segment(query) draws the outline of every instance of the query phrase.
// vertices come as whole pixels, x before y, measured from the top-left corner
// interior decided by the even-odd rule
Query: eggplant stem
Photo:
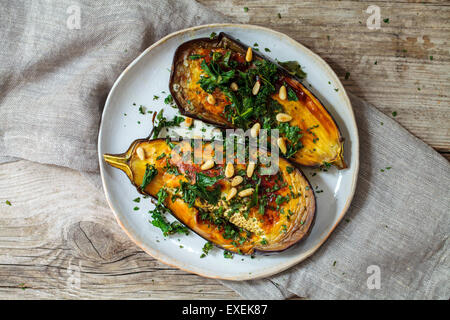
[[[129,158],[124,154],[112,155],[114,154],[104,154],[103,157],[106,162],[110,165],[123,171],[131,178],[132,178],[132,173],[128,163]]]

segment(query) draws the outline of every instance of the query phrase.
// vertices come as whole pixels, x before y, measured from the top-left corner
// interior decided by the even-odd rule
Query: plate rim
[[[352,105],[344,86],[332,68],[317,54],[297,41],[285,34],[266,27],[248,24],[217,23],[196,26],[176,31],[167,35],[154,43],[146,49],[140,54],[126,67],[115,81],[109,92],[103,108],[97,139],[98,144],[97,148],[99,163],[100,174],[103,188],[107,202],[112,211],[117,222],[131,240],[146,253],[161,262],[172,267],[207,278],[225,280],[240,281],[260,279],[265,278],[284,271],[296,265],[310,257],[313,254],[325,243],[344,217],[349,208],[355,194],[356,186],[359,170],[359,134]],[[186,266],[175,258],[156,250],[138,239],[139,235],[133,235],[126,227],[120,217],[121,213],[115,209],[109,197],[103,169],[103,160],[100,150],[102,145],[101,141],[105,112],[107,110],[111,97],[119,83],[125,75],[134,65],[154,48],[174,37],[191,32],[211,28],[223,28],[221,27],[249,29],[258,30],[270,33],[288,40],[292,46],[304,50],[307,54],[312,56],[328,74],[341,90],[339,90],[350,113],[352,124],[356,130],[356,134],[351,144],[355,144],[355,154],[351,156],[356,158],[350,193],[343,208],[339,214],[338,218],[330,230],[320,241],[317,245],[302,254],[284,263],[257,273],[241,273],[235,276],[220,276],[198,268],[193,266]]]

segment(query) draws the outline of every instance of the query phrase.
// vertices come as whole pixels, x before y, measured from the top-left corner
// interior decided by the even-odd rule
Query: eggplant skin
[[[264,205],[265,213],[261,214],[258,206],[248,209],[246,218],[239,213],[227,214],[232,202],[225,202],[224,197],[231,191],[231,178],[224,178],[224,165],[217,164],[211,169],[201,170],[201,165],[183,162],[180,156],[171,151],[173,146],[179,147],[182,151],[191,150],[191,144],[187,141],[174,141],[169,144],[167,139],[139,139],[134,141],[125,153],[115,155],[105,154],[104,159],[108,164],[125,172],[133,185],[143,194],[148,195],[156,199],[159,191],[163,188],[169,195],[163,203],[175,218],[206,240],[223,249],[240,254],[267,253],[279,252],[291,247],[307,237],[314,224],[316,209],[316,201],[314,192],[309,182],[300,170],[292,166],[287,160],[280,158],[279,163],[279,174],[273,175],[261,176],[257,169],[253,174],[261,181],[256,189],[256,180],[246,178],[246,164],[234,164],[235,175],[240,175],[244,177],[244,182],[237,186],[239,192],[253,182],[254,188],[258,191],[258,201],[265,199]],[[197,172],[213,177],[221,175],[221,179],[213,186],[220,189],[221,194],[219,202],[216,206],[197,199],[191,208],[181,197],[171,197],[179,191],[181,181],[189,182],[194,186]],[[238,226],[248,231],[239,234],[245,236],[246,240],[242,242],[236,241],[242,239],[230,239],[226,234],[225,229],[206,219],[202,213],[208,212],[214,216],[220,211],[218,206],[223,207],[225,213],[219,216],[225,219],[227,224]],[[141,186],[147,165],[154,165],[158,173],[143,190]],[[202,144],[203,152],[207,155],[204,161],[212,158],[214,154],[209,152],[212,147],[211,143],[207,142]],[[141,159],[136,152],[138,148],[144,149],[145,159]],[[236,201],[250,201],[251,197],[245,198],[235,195]],[[177,168],[178,173],[168,170],[168,166]],[[277,202],[281,196],[286,199],[281,202]]]
[[[303,134],[301,140],[303,147],[294,154],[289,160],[299,165],[311,167],[316,167],[331,164],[335,165],[339,170],[347,167],[343,157],[344,149],[344,139],[334,119],[317,97],[304,86],[298,78],[290,74],[288,70],[276,64],[278,70],[279,80],[275,87],[279,88],[284,82],[295,92],[298,101],[282,100],[278,98],[278,90],[270,97],[283,106],[283,112],[293,116],[290,125],[299,127]],[[248,47],[232,37],[222,32],[215,39],[201,38],[188,41],[179,46],[174,55],[169,86],[170,91],[179,109],[181,114],[224,128],[236,128],[236,126],[227,119],[225,108],[230,102],[223,92],[217,89],[212,93],[215,99],[215,104],[210,104],[207,100],[208,93],[203,90],[198,83],[202,70],[200,66],[201,59],[191,60],[190,55],[211,51],[232,51],[234,56],[237,61],[244,59]],[[253,51],[253,61],[262,60],[273,61],[257,52]],[[258,120],[249,118],[249,124],[251,125]]]

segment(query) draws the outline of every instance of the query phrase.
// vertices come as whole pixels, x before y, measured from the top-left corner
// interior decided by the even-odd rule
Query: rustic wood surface
[[[101,191],[94,188],[83,175],[73,170],[23,161],[0,165],[0,298],[92,298],[101,299],[124,298],[162,299],[183,298],[203,299],[240,298],[237,294],[217,282],[168,267],[151,258],[130,241],[115,221]],[[396,120],[412,133],[426,142],[450,159],[450,52],[448,42],[450,38],[450,4],[446,1],[279,1],[199,0],[205,5],[229,16],[236,22],[263,25],[285,33],[304,44],[325,59],[340,77],[348,90],[372,103],[388,115],[397,112]],[[379,5],[382,19],[389,19],[389,23],[381,21],[381,30],[369,30],[365,24],[369,15],[365,11],[369,5]],[[11,200],[11,206],[4,203]],[[345,79],[347,71],[351,75]]]

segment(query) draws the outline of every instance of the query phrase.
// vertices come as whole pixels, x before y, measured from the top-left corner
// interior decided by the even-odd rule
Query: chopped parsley
[[[181,181],[180,187],[182,194],[183,200],[187,203],[189,207],[193,206],[197,198],[206,202],[213,205],[217,204],[220,198],[221,192],[219,184],[216,187],[212,188],[215,183],[223,178],[223,176],[211,177],[205,174],[201,173],[196,173],[195,184],[189,184],[191,183]]]
[[[147,186],[158,173],[158,172],[154,165],[150,164],[146,164],[146,168],[141,186],[140,185],[141,190],[144,190]]]
[[[298,99],[297,95],[293,89],[289,87],[287,91],[287,99],[290,101],[298,101]]]
[[[6,200],[5,203],[6,205],[11,206],[12,206],[11,202],[8,200]]]
[[[213,247],[213,243],[209,241],[207,242],[206,242],[202,249],[203,252],[201,256],[199,257],[203,258],[207,256],[209,252]]]
[[[161,110],[157,115],[156,118],[158,122],[156,126],[154,126],[153,133],[153,138],[157,138],[162,129],[166,127],[180,126],[181,123],[185,120],[183,117],[179,116],[175,116],[172,120],[168,120],[164,117],[163,112],[165,110]]]
[[[224,256],[224,258],[231,259],[233,259],[233,253],[230,252],[225,250],[223,254]]]
[[[163,215],[168,212],[168,209],[164,207],[163,202],[167,199],[168,195],[167,191],[162,187],[157,194],[157,201],[155,209],[148,212],[151,214],[152,219],[151,223],[162,231],[164,236],[166,236],[177,233],[178,234],[188,234],[189,232],[188,228],[177,221],[171,223],[167,222]]]
[[[171,94],[170,94],[165,98],[164,103],[167,104],[172,104],[173,102],[173,98]]]
[[[292,167],[288,166],[287,168],[286,166],[286,169],[289,174],[293,172],[295,170],[294,167]]]
[[[163,152],[163,153],[159,155],[156,159],[156,160],[160,160],[164,158],[166,155],[167,154]]]
[[[192,54],[194,55],[190,55],[189,58],[191,60],[197,60],[201,58],[204,58],[204,55],[196,54]]]

